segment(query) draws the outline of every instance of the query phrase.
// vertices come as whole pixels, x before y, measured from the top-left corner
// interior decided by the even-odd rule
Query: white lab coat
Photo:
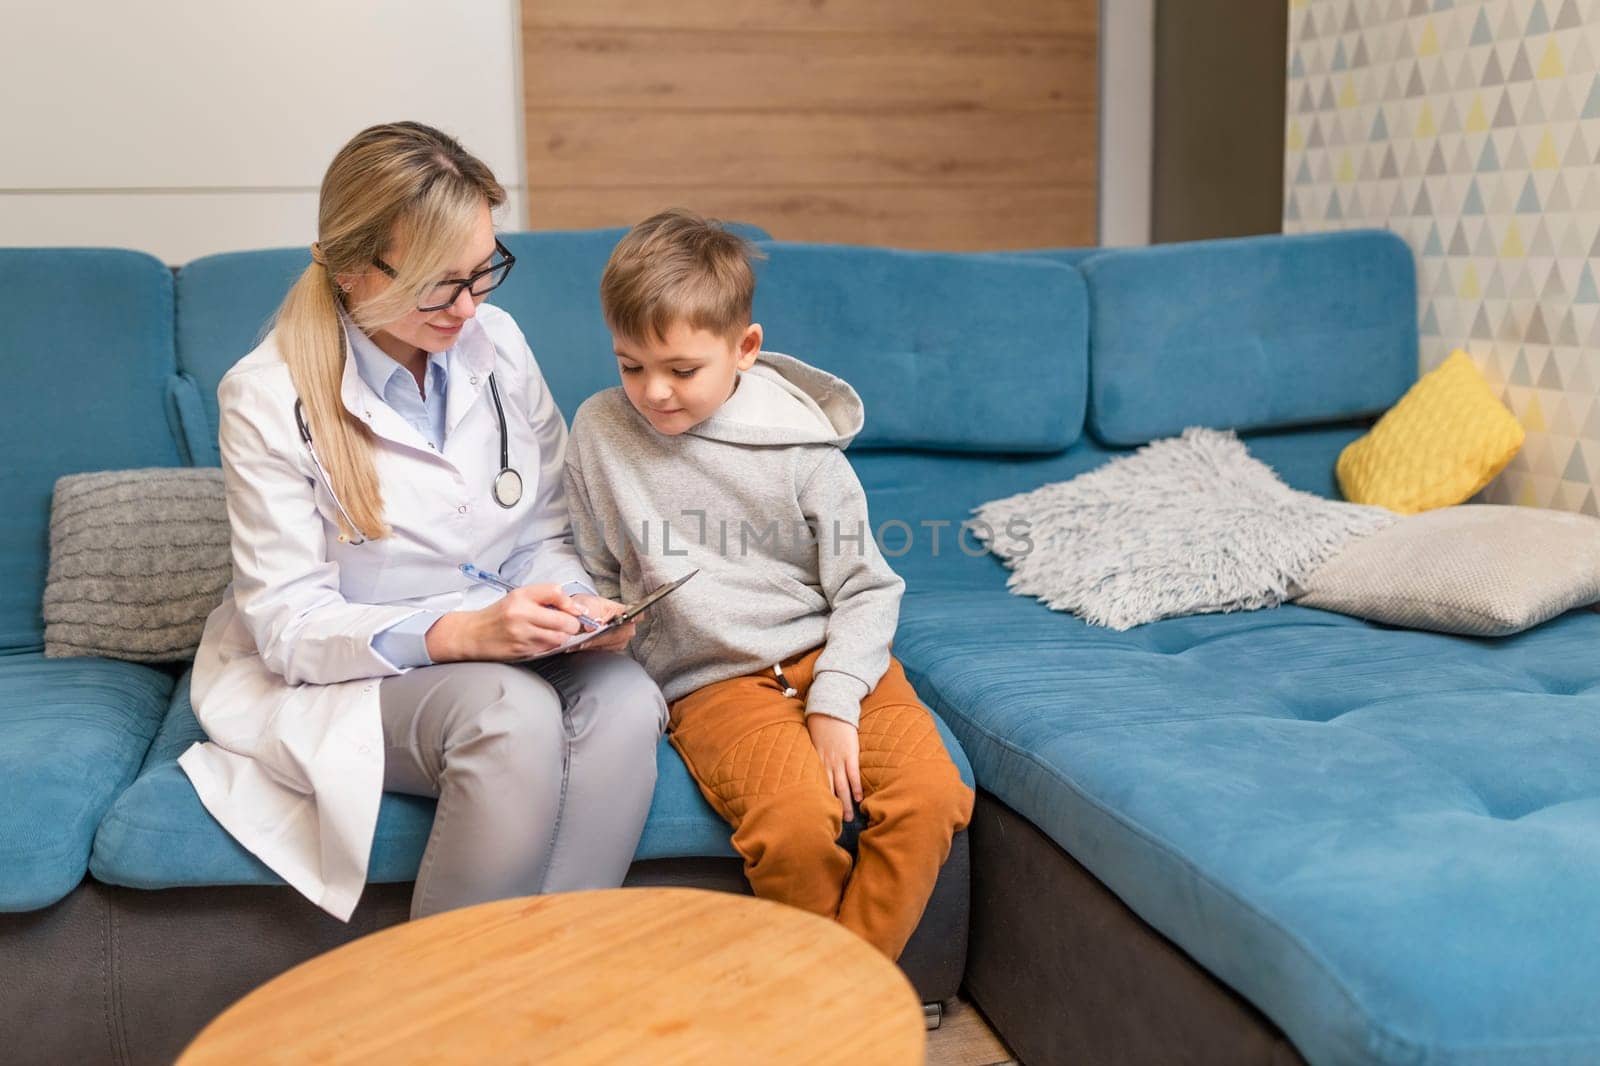
[[[465,326],[450,359],[445,444],[439,453],[368,386],[347,358],[341,389],[344,406],[371,427],[390,536],[358,545],[339,542],[335,505],[316,472],[293,416],[296,392],[272,335],[228,372],[219,386],[221,450],[232,535],[233,585],[207,622],[194,666],[191,703],[211,742],[192,745],[179,760],[208,811],[239,841],[294,887],[337,918],[348,919],[363,891],[385,771],[378,682],[401,671],[371,648],[373,635],[423,609],[472,609],[493,601],[500,593],[467,580],[457,568],[463,561],[498,570],[514,583],[588,581],[572,546],[561,472],[567,430],[521,332],[506,312],[485,304]],[[524,496],[514,508],[501,508],[490,494],[499,467],[499,425],[486,382],[493,369],[508,423],[510,464],[524,478]]]

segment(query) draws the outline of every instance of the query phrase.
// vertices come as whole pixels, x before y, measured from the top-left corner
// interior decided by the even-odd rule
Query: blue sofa
[[[1363,232],[1120,250],[968,256],[766,242],[756,309],[770,343],[852,379],[868,403],[868,428],[852,452],[886,551],[909,582],[895,653],[969,758],[980,792],[970,844],[972,900],[965,987],[1024,1062],[1584,1063],[1600,1059],[1600,739],[1600,616],[1576,612],[1511,639],[1486,641],[1398,631],[1304,608],[1172,620],[1121,633],[1092,628],[1006,592],[1004,568],[957,533],[974,504],[1075,475],[1191,423],[1234,429],[1294,487],[1334,496],[1334,457],[1416,378],[1415,270],[1406,247],[1389,234]],[[227,954],[249,944],[265,973],[327,946],[330,933],[204,817],[171,760],[197,734],[181,676],[122,663],[44,661],[36,652],[48,488],[59,473],[118,466],[215,463],[215,380],[250,343],[304,253],[254,253],[196,261],[171,280],[153,260],[110,253],[0,253],[0,285],[71,325],[71,340],[0,325],[0,347],[18,368],[6,421],[11,508],[0,536],[0,639],[0,900],[0,970],[27,993],[0,1001],[4,1046],[64,1011],[117,1061],[149,1058],[162,1012],[238,975],[220,956],[170,958],[175,937]],[[613,379],[592,285],[612,233],[508,237],[523,266],[500,300],[522,323],[564,410]],[[669,752],[637,870],[672,878],[661,864],[726,855],[726,833],[702,810]],[[423,803],[387,797],[374,854],[374,886],[344,937],[397,917],[429,814]],[[90,273],[95,297],[62,317],[61,271]],[[156,973],[142,982],[113,976],[141,966]]]
[[[209,818],[175,760],[202,733],[190,707],[188,672],[108,660],[43,658],[40,605],[46,569],[49,502],[56,477],[89,469],[218,464],[216,385],[227,368],[255,345],[306,255],[303,250],[254,252],[203,258],[174,273],[149,256],[123,251],[0,249],[0,290],[9,293],[0,351],[14,374],[4,403],[7,507],[0,536],[0,759],[0,1049],[0,1061],[169,1061],[195,1032],[236,997],[301,960],[403,917],[434,812],[431,800],[388,794],[381,805],[366,895],[351,924],[337,923],[301,899]],[[496,298],[516,316],[543,357],[546,375],[564,411],[616,378],[598,306],[597,279],[620,230],[503,235],[522,266]],[[676,754],[664,740],[658,750],[658,786],[629,884],[693,884],[748,892],[727,828],[701,797]],[[968,844],[962,833],[901,964],[927,1002],[952,998],[962,980],[968,926]],[[947,743],[969,785],[972,772],[959,745],[940,722]]]
[[[974,922],[967,988],[1025,1062],[1171,1061],[1363,1063],[1586,1063],[1600,1055],[1600,680],[1600,616],[1578,611],[1510,639],[1478,640],[1391,629],[1301,607],[1171,620],[1121,633],[1091,627],[1006,593],[996,561],[960,553],[900,559],[909,587],[896,648],[924,699],[954,727],[982,788],[974,839]],[[858,458],[877,512],[954,519],[981,501],[1079,474],[1121,449],[1198,424],[1233,427],[1291,486],[1333,497],[1336,454],[1416,376],[1415,273],[1408,250],[1390,234],[1350,233],[1171,246],[1075,258],[1088,292],[1089,341],[1075,378],[1087,392],[1085,432],[1049,455]],[[1190,960],[1245,1000],[1200,979]],[[1040,353],[1035,373],[1059,368]]]

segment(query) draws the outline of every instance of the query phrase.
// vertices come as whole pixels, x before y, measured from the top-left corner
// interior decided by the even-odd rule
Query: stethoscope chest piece
[[[488,382],[499,425],[499,453],[501,468],[491,484],[491,493],[497,504],[503,508],[510,509],[519,503],[523,494],[523,482],[519,473],[510,466],[507,425],[495,377],[491,372]]]
[[[503,508],[509,509],[515,507],[521,500],[523,493],[523,481],[516,470],[506,467],[497,474],[492,483],[491,492],[497,504]]]

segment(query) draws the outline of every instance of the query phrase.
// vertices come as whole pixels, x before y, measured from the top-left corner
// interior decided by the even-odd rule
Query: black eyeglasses
[[[419,294],[417,310],[421,312],[431,312],[445,309],[455,302],[464,289],[474,296],[484,296],[502,284],[509,274],[516,259],[497,238],[494,249],[501,258],[466,278],[447,279],[430,286]],[[379,257],[374,257],[372,264],[392,279],[398,277],[397,271]]]

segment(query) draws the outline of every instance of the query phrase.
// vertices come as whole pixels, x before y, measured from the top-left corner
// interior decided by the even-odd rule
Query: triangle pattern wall
[[[1457,347],[1467,350],[1528,431],[1523,451],[1483,496],[1491,502],[1546,506],[1596,514],[1600,467],[1600,0],[1290,0],[1284,230],[1293,233],[1372,226],[1391,228],[1417,253],[1422,370],[1432,369]]]

